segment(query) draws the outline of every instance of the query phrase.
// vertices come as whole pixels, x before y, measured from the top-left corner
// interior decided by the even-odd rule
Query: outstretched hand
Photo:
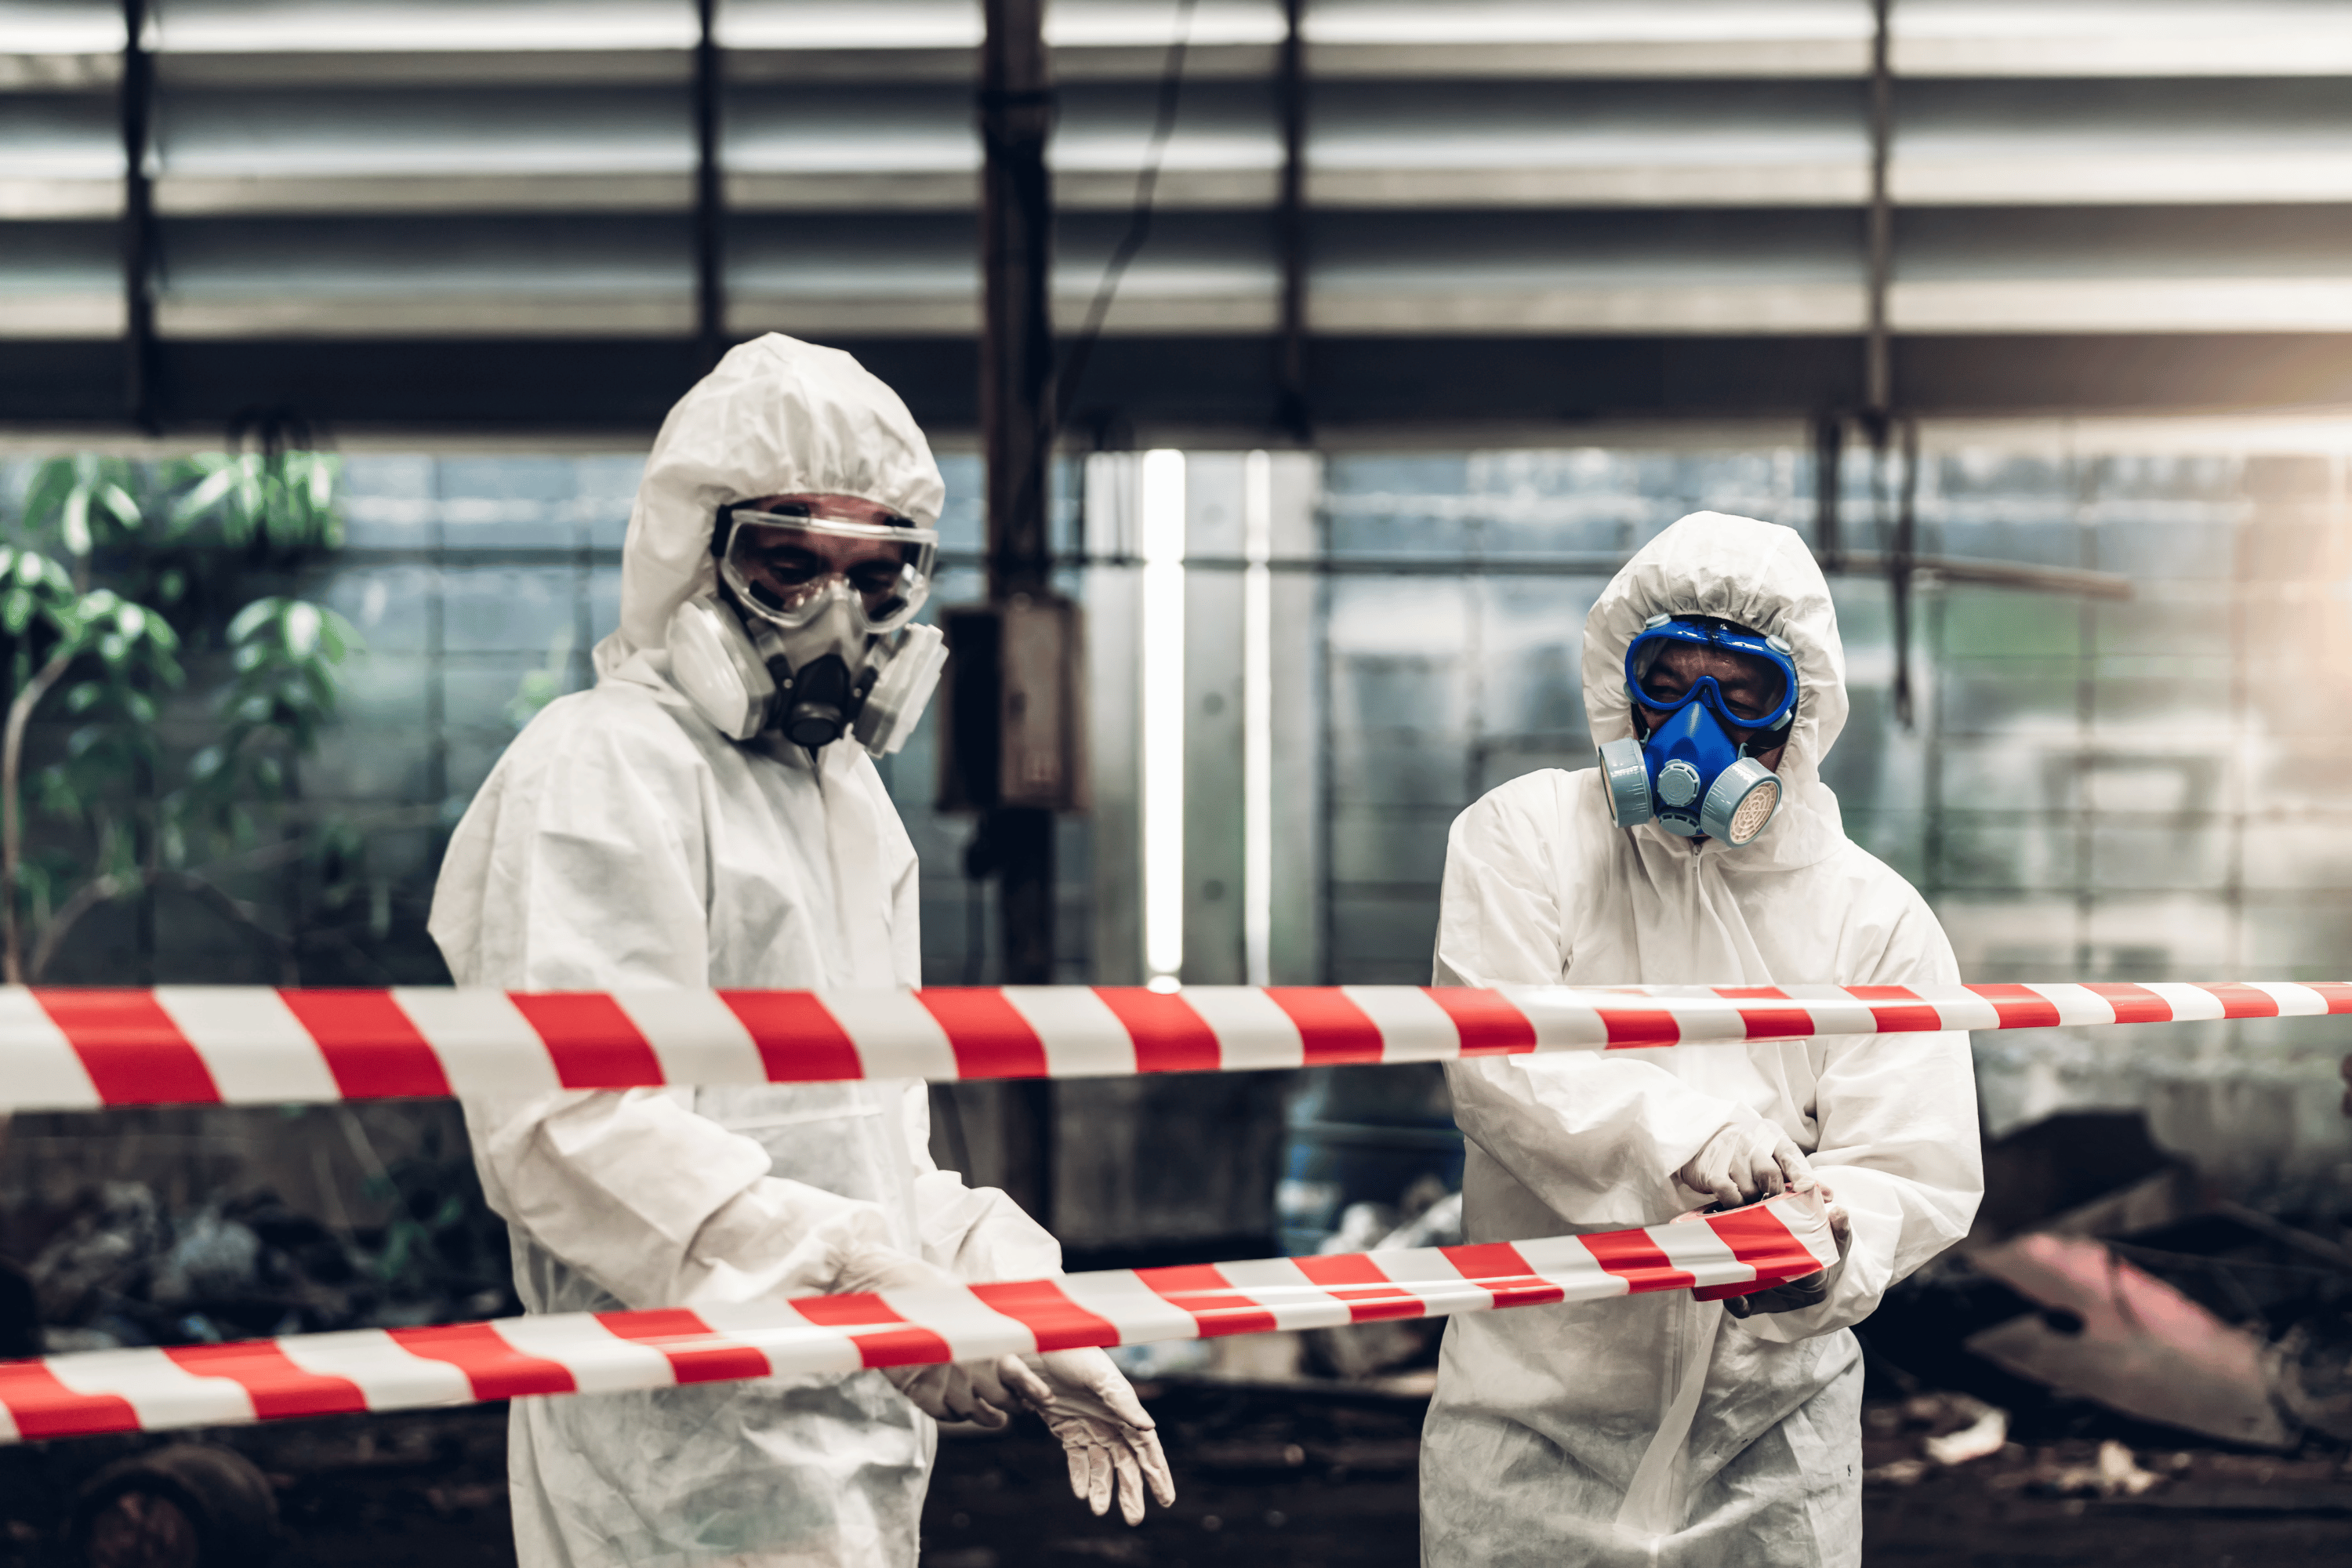
[[[1004,1359],[996,1363],[1004,1386],[1040,1415],[1064,1447],[1072,1489],[1098,1516],[1106,1513],[1115,1494],[1124,1520],[1132,1526],[1144,1519],[1146,1489],[1165,1508],[1176,1498],[1172,1478],[1152,1420],[1115,1363],[1099,1349],[1082,1348]]]

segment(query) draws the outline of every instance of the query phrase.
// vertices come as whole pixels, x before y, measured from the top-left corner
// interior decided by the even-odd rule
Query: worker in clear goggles
[[[713,588],[681,604],[668,629],[674,677],[716,726],[737,741],[770,729],[804,749],[823,747],[851,732],[875,755],[887,755],[902,745],[935,687],[946,650],[936,629],[910,624],[928,598],[938,535],[877,501],[845,495],[803,494],[732,504],[719,509],[711,536],[719,568]]]
[[[940,635],[914,620],[929,591],[943,486],[923,436],[897,395],[845,353],[771,335],[736,348],[673,409],[651,451],[622,553],[620,626],[595,647],[596,686],[550,703],[512,743],[454,833],[436,889],[429,927],[460,985],[588,992],[912,988],[920,983],[917,858],[874,763],[904,743],[939,677]],[[1005,1196],[933,1165],[924,1083],[871,1081],[524,1094],[468,1098],[464,1110],[488,1200],[509,1225],[518,1291],[532,1313],[733,1306],[821,1294],[1037,1279],[1060,1272],[1058,1243]],[[1073,1487],[1098,1515],[1116,1503],[1131,1523],[1174,1492],[1150,1416],[1102,1351],[1084,1349],[983,1362],[514,1401],[509,1468],[521,1567],[913,1568],[939,1420],[1001,1426],[1017,1411],[1036,1411],[1065,1447]]]
[[[1944,1032],[1484,1058],[1447,1064],[1454,1112],[1466,1139],[1463,1215],[1469,1241],[1489,1243],[1660,1223],[1791,1192],[1824,1204],[1841,1261],[1811,1278],[1719,1302],[1674,1291],[1451,1319],[1422,1452],[1423,1553],[1430,1568],[1841,1568],[1860,1563],[1860,1350],[1851,1330],[1895,1282],[1966,1234],[1982,1189],[1969,1037]],[[1902,878],[1850,840],[1820,766],[1848,715],[1842,644],[1825,579],[1794,531],[1748,519],[1700,512],[1670,526],[1633,556],[1595,602],[1583,626],[1583,689],[1601,767],[1536,772],[1502,785],[1461,815],[1450,834],[1433,969],[1436,984],[1839,986],[1953,984],[1959,972],[1934,913]]]

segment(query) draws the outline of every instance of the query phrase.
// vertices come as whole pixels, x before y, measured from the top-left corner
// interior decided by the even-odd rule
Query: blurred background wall
[[[2343,452],[2307,450],[2329,432],[2304,426],[2032,425],[1927,432],[1916,494],[1922,554],[2053,570],[2045,587],[1920,580],[1912,590],[1911,722],[1894,713],[1893,593],[1883,573],[1836,578],[1854,713],[1827,768],[1852,836],[1914,879],[1936,904],[1971,980],[2332,977],[2352,946],[2352,814],[2340,729],[2352,629]],[[1582,615],[1618,561],[1680,514],[1708,507],[1814,528],[1813,452],[1759,437],[1750,444],[1280,455],[1300,551],[1280,556],[1281,617],[1270,649],[1295,704],[1268,732],[1279,790],[1270,899],[1283,912],[1265,971],[1276,983],[1410,983],[1425,980],[1447,823],[1482,792],[1528,769],[1590,765],[1578,663]],[[506,742],[541,703],[590,679],[585,650],[613,622],[634,457],[360,455],[343,460],[344,543],[299,571],[287,585],[346,616],[365,647],[342,670],[342,710],[303,767],[301,831],[347,826],[363,846],[348,913],[297,920],[275,873],[219,872],[270,930],[293,939],[306,984],[436,983],[445,976],[423,926],[441,844]],[[2334,1082],[2342,1031],[2314,1020],[1986,1036],[1978,1045],[1988,1130],[1997,1135],[2063,1108],[2146,1108],[2159,1138],[2250,1192],[2345,1178]],[[1241,620],[1245,453],[1189,453],[1190,616],[1185,754],[1186,979],[1236,984],[1248,977],[1244,639],[1213,633]],[[1132,605],[1142,567],[1100,563],[1066,571],[1091,614],[1096,808],[1063,825],[1061,978],[1134,984],[1143,976],[1139,865],[1143,789],[1131,733],[1144,647]],[[194,900],[165,900],[146,941],[129,904],[90,918],[58,949],[48,980],[278,980],[280,951]],[[886,770],[923,858],[926,979],[948,984],[999,979],[994,906],[961,867],[971,819],[939,813],[929,729]],[[1110,455],[1066,466],[1066,542],[1118,562],[1132,523],[1135,459]],[[1125,1157],[1102,1127],[1130,1087],[1075,1084],[1065,1177],[1073,1217]],[[950,452],[944,605],[976,595],[978,463]],[[35,724],[34,752],[58,755],[82,726],[66,713]],[[1176,1187],[1162,1223],[1232,1215]],[[1867,453],[1846,459],[1849,508],[1873,505]],[[185,754],[210,736],[200,717],[167,737]],[[12,511],[36,465],[7,465]],[[1102,1246],[1136,1213],[1104,1213]]]
[[[1045,23],[1058,95],[1053,297],[1066,384],[1052,529],[1056,584],[1086,606],[1093,805],[1057,828],[1057,979],[1410,983],[1424,978],[1447,821],[1481,792],[1528,769],[1588,763],[1577,648],[1581,613],[1624,556],[1684,511],[1711,506],[1805,530],[1836,582],[1855,710],[1829,769],[1852,834],[1928,893],[1973,980],[2341,977],[2352,931],[2345,455],[2352,436],[2352,14],[2292,0],[2004,6],[1955,0],[1400,5],[1378,0],[1057,0]],[[153,822],[231,721],[257,638],[245,603],[313,604],[352,632],[308,731],[268,721],[284,765],[262,814],[175,851],[180,882],[94,903],[47,954],[52,981],[432,982],[443,976],[422,921],[446,833],[520,723],[589,677],[588,648],[614,622],[620,542],[645,442],[717,346],[770,328],[847,346],[899,388],[939,439],[950,489],[940,606],[982,595],[973,77],[982,9],[947,0],[602,0],[596,5],[0,1],[0,508],[17,542],[68,561],[49,459],[115,462],[142,505],[80,553],[160,593],[173,528],[205,526],[191,454],[331,450],[327,530],[205,546],[233,564],[163,606],[189,678],[140,712],[44,704],[26,756],[46,775],[131,735],[123,822]],[[1318,1237],[1351,1195],[1393,1199],[1459,1163],[1435,1079],[1399,1074],[1058,1088],[1054,1214],[1079,1252]],[[2323,1020],[1988,1036],[1978,1049],[1990,1132],[2078,1107],[2129,1108],[2231,1191],[2292,1206],[2338,1207],[2352,1173],[2333,1080],[2342,1032]],[[934,728],[887,769],[923,858],[926,978],[987,984],[1003,973],[994,899],[963,872],[971,819],[935,811]],[[275,1184],[351,1190],[440,1138],[320,1119]],[[938,1096],[940,1152],[988,1176],[1020,1164],[1003,1108],[977,1088]],[[66,900],[122,851],[64,792],[35,821]],[[1171,657],[1183,696],[1181,776],[1145,776],[1142,692]],[[55,1187],[79,1122],[23,1119],[0,1178],[17,1194]],[[1176,833],[1185,898],[1159,963],[1142,902],[1147,845]],[[1144,635],[1172,582],[1182,638]]]

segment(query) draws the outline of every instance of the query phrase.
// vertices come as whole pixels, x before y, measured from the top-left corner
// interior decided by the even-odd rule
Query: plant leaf
[[[275,597],[265,597],[249,603],[233,618],[227,629],[228,641],[241,644],[251,636],[255,628],[278,616],[285,601]]]

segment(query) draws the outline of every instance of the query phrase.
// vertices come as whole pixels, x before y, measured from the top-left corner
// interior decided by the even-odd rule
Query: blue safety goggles
[[[1629,646],[1625,659],[1625,679],[1629,699],[1644,708],[1672,715],[1696,702],[1703,704],[1723,723],[1740,730],[1769,732],[1784,729],[1791,721],[1799,698],[1799,680],[1790,644],[1777,636],[1757,636],[1713,617],[1661,615],[1651,617]],[[1716,677],[1704,675],[1685,687],[1662,668],[1662,655],[1677,644],[1736,654],[1753,661],[1748,678],[1735,681],[1728,694]]]

